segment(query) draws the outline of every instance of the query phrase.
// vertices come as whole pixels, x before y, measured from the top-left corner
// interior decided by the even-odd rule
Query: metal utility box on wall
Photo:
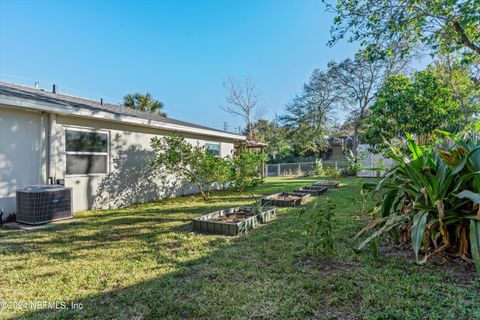
[[[17,190],[16,194],[17,208],[17,222],[28,224],[42,224],[57,220],[66,219],[71,217],[72,209],[72,189],[59,185],[37,185],[35,186],[30,186],[23,189]]]

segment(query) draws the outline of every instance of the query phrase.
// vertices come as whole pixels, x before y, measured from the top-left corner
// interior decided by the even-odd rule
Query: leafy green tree
[[[256,132],[255,139],[268,144],[265,151],[270,159],[279,159],[284,158],[292,154],[292,149],[287,138],[287,129],[279,125],[276,120],[271,121],[265,120],[260,120],[255,123]]]
[[[328,126],[333,121],[333,112],[336,106],[341,100],[337,86],[338,85],[327,71],[314,70],[308,83],[305,84],[302,92],[296,96],[290,104],[286,108],[286,114],[280,117],[280,121],[288,131],[288,138],[296,154],[304,155],[307,154],[314,154],[326,149],[329,147],[326,137]]]
[[[166,113],[162,112],[163,107],[163,103],[157,100],[153,99],[150,93],[143,94],[137,93],[133,94],[129,94],[124,97],[123,102],[123,106],[129,108],[140,111],[146,112],[153,113],[157,112],[166,117]]]
[[[429,69],[415,73],[412,80],[404,75],[398,75],[389,77],[383,86],[376,94],[376,100],[370,110],[370,114],[366,121],[366,140],[371,143],[380,143],[383,136],[388,141],[394,138],[398,138],[410,133],[418,136],[427,135],[438,129],[449,130],[462,126],[461,108],[452,91],[451,87],[435,75],[431,68]]]
[[[208,201],[209,195],[212,185],[216,182],[224,183],[228,181],[228,174],[230,171],[230,165],[227,159],[218,158],[208,153],[206,149],[198,145],[195,146],[187,142],[184,138],[177,136],[166,136],[164,137],[154,137],[151,141],[151,146],[155,155],[152,163],[154,168],[175,176],[178,176],[197,186],[204,200]]]
[[[237,190],[242,191],[249,187],[259,184],[262,180],[261,178],[260,165],[266,156],[262,153],[257,153],[248,151],[244,151],[233,158],[233,172],[232,181],[233,185]]]
[[[381,58],[391,55],[394,50],[391,45],[393,40],[405,42],[402,53],[407,53],[417,44],[427,45],[435,53],[460,53],[464,60],[478,59],[480,55],[480,6],[476,0],[441,1],[413,0],[340,0],[335,7],[327,4],[328,8],[337,13],[331,30],[332,38],[328,44],[332,45],[347,36],[350,42],[359,41],[370,57]]]
[[[355,154],[359,141],[359,137],[362,131],[362,125],[365,118],[368,114],[370,107],[375,100],[375,94],[378,88],[382,86],[386,78],[406,70],[412,57],[410,55],[402,57],[399,53],[404,44],[398,42],[395,46],[395,52],[390,56],[383,59],[372,60],[367,58],[365,54],[361,53],[356,54],[354,59],[346,59],[338,63],[333,61],[328,64],[328,73],[332,80],[337,84],[336,88],[343,103],[339,106],[349,112],[348,122],[352,125],[353,146],[352,147]]]
[[[476,83],[475,76],[467,65],[461,63],[458,57],[448,54],[440,56],[438,60],[434,61],[432,65],[432,70],[438,78],[449,85],[455,98],[458,102],[460,104],[464,122],[462,126],[466,127],[471,120],[472,122],[472,117],[480,112],[480,83]]]

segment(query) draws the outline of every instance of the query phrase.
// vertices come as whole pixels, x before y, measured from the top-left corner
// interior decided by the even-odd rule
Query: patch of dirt
[[[279,195],[268,199],[270,200],[274,200],[289,201],[294,201],[300,199],[301,199],[301,197],[292,195]]]
[[[327,303],[326,304],[322,304],[321,309],[316,311],[312,319],[316,319],[345,320],[355,320],[360,318],[356,313],[357,310],[360,310],[360,303],[353,302],[344,308],[352,311],[347,311],[339,310],[333,306]]]
[[[210,219],[209,221],[219,221],[233,223],[237,223],[247,219],[255,215],[253,212],[250,212],[240,211],[231,214]]]
[[[327,259],[323,257],[314,257],[308,256],[297,259],[294,263],[295,266],[302,269],[309,269],[318,271],[325,274],[337,273],[346,271],[360,266],[360,264],[356,262],[347,262]]]
[[[440,254],[428,258],[427,264],[419,265],[419,271],[421,272],[426,271],[426,269],[432,266],[447,273],[448,276],[453,278],[457,281],[459,285],[469,285],[476,279],[475,266],[455,256],[446,254]],[[398,259],[406,259],[411,261],[415,261],[415,255],[411,247],[406,245],[396,246],[392,244],[384,244],[379,247],[379,254],[389,258]]]

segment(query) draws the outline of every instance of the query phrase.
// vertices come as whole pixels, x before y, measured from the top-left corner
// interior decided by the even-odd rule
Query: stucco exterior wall
[[[90,209],[103,209],[120,207],[135,203],[139,203],[174,196],[189,194],[197,192],[196,188],[181,181],[172,176],[166,176],[152,171],[148,165],[153,155],[150,146],[151,137],[169,135],[173,133],[146,127],[132,126],[116,123],[69,117],[57,116],[57,142],[56,179],[64,178],[66,186],[73,188],[73,211],[80,211]],[[109,134],[109,174],[103,175],[69,176],[65,174],[64,139],[64,128],[75,128],[100,130]],[[182,134],[190,143],[202,145],[206,143],[220,143],[222,158],[233,154],[233,141],[228,139]]]
[[[173,132],[152,128],[77,117],[56,115],[55,139],[47,138],[53,132],[49,126],[49,114],[24,109],[12,108],[0,105],[0,209],[4,210],[4,218],[8,215],[16,212],[16,204],[15,193],[17,189],[36,184],[46,184],[49,176],[59,179],[64,178],[66,186],[73,188],[73,208],[74,212],[92,209],[116,208],[138,203],[197,192],[196,188],[181,181],[175,177],[156,173],[150,169],[149,164],[152,154],[150,143],[151,137],[169,135]],[[64,136],[65,128],[96,130],[109,133],[109,174],[99,175],[69,176],[65,174],[65,141]],[[179,133],[193,144],[220,143],[221,157],[233,155],[233,139]],[[49,160],[50,140],[55,140],[54,163]]]
[[[14,109],[0,106],[0,207],[4,212],[4,218],[16,211],[16,206],[15,193],[17,189],[25,187],[29,185],[45,183],[45,145],[44,140],[45,134],[46,116],[38,112],[21,111]]]

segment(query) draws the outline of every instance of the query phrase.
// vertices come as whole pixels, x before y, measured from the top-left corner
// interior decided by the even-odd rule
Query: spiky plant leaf
[[[414,215],[413,220],[412,231],[411,229],[412,237],[412,243],[416,258],[418,264],[419,261],[418,256],[418,254],[423,241],[425,230],[426,221],[427,221],[428,212],[424,210],[420,211]]]
[[[459,198],[466,198],[476,203],[480,203],[480,194],[476,193],[473,192],[468,190],[465,190],[455,195]]]
[[[477,272],[480,276],[480,221],[477,219],[471,219],[470,222],[470,241],[471,253],[475,266]]]

